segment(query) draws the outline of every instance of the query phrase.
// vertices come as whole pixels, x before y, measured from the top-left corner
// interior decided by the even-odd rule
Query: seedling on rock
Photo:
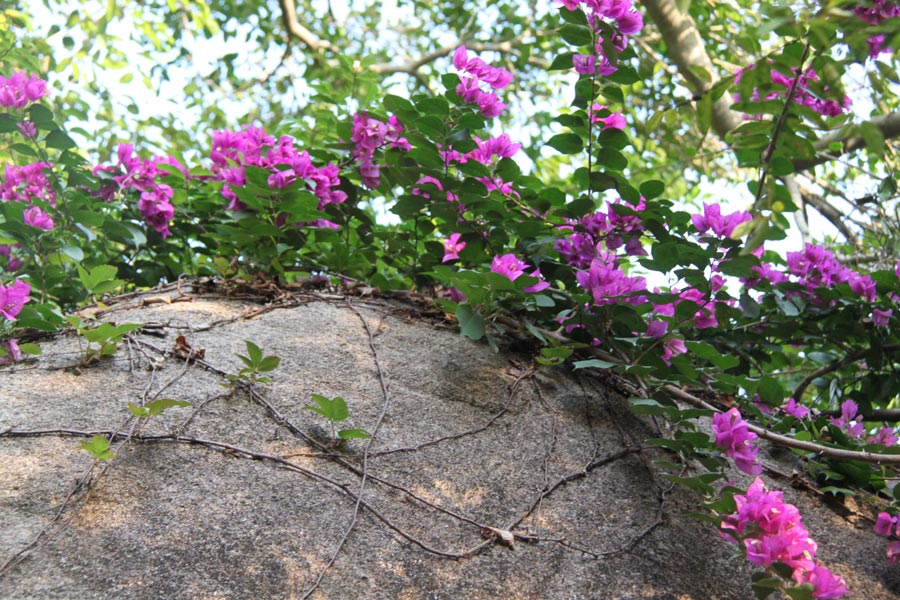
[[[372,437],[369,433],[362,429],[346,429],[336,430],[335,424],[348,418],[349,412],[344,399],[340,397],[336,397],[332,399],[326,397],[318,394],[312,394],[311,398],[318,406],[307,405],[304,408],[312,411],[324,417],[329,421],[331,426],[332,444],[336,446],[345,440],[354,439],[366,439]]]
[[[245,344],[247,349],[247,356],[237,354],[238,358],[247,366],[239,371],[237,375],[227,375],[233,387],[239,379],[251,384],[258,383],[266,384],[271,383],[271,378],[264,376],[260,376],[260,373],[272,371],[280,365],[280,357],[274,355],[264,356],[262,350],[252,342],[245,340]]]
[[[101,358],[114,355],[124,335],[141,328],[143,324],[127,323],[116,325],[107,321],[93,327],[85,320],[78,316],[70,315],[65,318],[78,334],[79,347],[82,353],[82,366],[89,364]],[[81,343],[82,337],[87,343],[86,347],[82,347]]]

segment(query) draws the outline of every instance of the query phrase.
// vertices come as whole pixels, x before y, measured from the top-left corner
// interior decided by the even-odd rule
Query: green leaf
[[[54,122],[53,121],[54,116],[51,110],[40,104],[33,104],[29,110],[29,119],[36,125],[41,125]]]
[[[485,324],[483,318],[468,305],[466,303],[458,305],[456,315],[461,328],[460,333],[464,336],[474,340],[479,340],[485,334]]]
[[[764,376],[760,380],[756,390],[763,402],[771,407],[781,406],[784,400],[785,392],[781,384],[775,379],[769,376]]]
[[[75,143],[67,134],[60,130],[54,130],[48,134],[45,140],[46,145],[50,148],[61,150],[67,150],[76,147]]]
[[[338,431],[337,435],[341,439],[347,440],[348,439],[367,439],[372,437],[369,433],[362,429],[343,429]]]
[[[750,297],[746,292],[742,292],[740,297],[739,304],[743,312],[744,316],[751,319],[755,319],[759,317],[761,310],[760,304]]]
[[[84,260],[84,254],[81,248],[77,246],[68,245],[64,245],[60,250],[64,255],[71,259],[75,262],[78,263]]]
[[[574,53],[570,52],[563,52],[565,53],[558,54],[547,68],[548,71],[565,70],[571,69],[573,66],[573,59]]]
[[[719,265],[719,270],[724,274],[736,277],[751,278],[756,274],[752,267],[759,266],[759,259],[751,254],[745,254],[736,257],[721,261]]]
[[[338,397],[331,399],[318,394],[312,394],[311,399],[319,405],[314,407],[309,405],[302,407],[317,413],[329,420],[333,422],[337,422],[342,421],[348,418],[349,414],[344,398]]]
[[[246,347],[251,363],[255,366],[259,364],[263,357],[262,351],[259,347],[249,340],[245,340]]]
[[[572,133],[562,133],[554,136],[548,140],[547,144],[561,153],[569,155],[578,153],[583,150],[583,141],[579,135]]]
[[[806,584],[785,589],[784,592],[791,600],[814,600],[815,596],[813,595],[814,587],[810,584],[806,583]]]
[[[659,196],[665,191],[665,185],[663,182],[655,180],[651,180],[645,182],[640,185],[639,189],[642,196],[649,200]]]
[[[589,359],[591,360],[576,361],[573,365],[575,370],[586,368],[590,368],[609,369],[618,366],[614,363],[597,359]]]
[[[784,315],[789,317],[798,316],[801,311],[791,299],[779,295],[775,295],[775,302]]]
[[[560,7],[559,13],[563,20],[571,24],[586,26],[587,22],[586,17],[583,11],[579,9],[574,10],[570,10],[564,7]]]
[[[664,416],[669,412],[670,408],[663,405],[656,400],[643,398],[633,398],[629,400],[629,409],[633,414],[646,415]]]
[[[871,153],[880,158],[884,156],[885,146],[885,141],[880,129],[870,121],[866,121],[859,124],[859,132],[866,144],[866,150]]]
[[[260,372],[266,372],[271,371],[278,367],[280,363],[280,357],[272,355],[274,356],[267,356],[260,361],[256,369]]]
[[[342,397],[336,397],[332,399],[332,414],[331,421],[338,422],[348,419],[349,414],[348,408],[345,401]]]
[[[707,360],[721,369],[726,370],[734,367],[740,364],[740,360],[729,354],[724,354],[712,345],[705,342],[697,341],[686,341],[685,344],[691,354],[695,355]]]
[[[76,265],[79,274],[79,278],[87,291],[91,292],[100,283],[105,281],[112,280],[116,277],[118,271],[116,267],[108,265],[102,265],[95,267],[89,271],[85,269],[80,265]]]
[[[10,133],[18,131],[18,121],[11,115],[5,114],[0,114],[0,133]],[[571,68],[571,60],[569,65]]]
[[[587,26],[567,23],[560,29],[559,33],[562,38],[571,45],[581,47],[592,43],[593,39],[593,34]]]
[[[115,454],[110,451],[110,446],[108,440],[104,437],[100,435],[95,435],[88,441],[84,441],[79,444],[78,448],[88,451],[98,460],[106,460],[114,458]]]
[[[709,93],[705,93],[696,101],[697,126],[703,136],[708,132],[711,125],[712,117],[712,112],[713,102],[712,97]]]
[[[399,96],[388,94],[384,96],[383,104],[386,110],[400,116],[407,115],[416,114],[417,112],[412,104],[408,99]]]
[[[139,406],[129,402],[128,406],[133,415],[137,417],[144,417],[149,418],[160,414],[167,409],[173,407],[185,407],[192,406],[191,402],[169,399],[157,399],[143,406]]]
[[[465,142],[471,140],[471,131],[467,128],[462,128],[447,136],[446,141],[449,144],[458,144],[461,142]]]
[[[20,351],[25,354],[35,356],[40,355],[42,352],[41,348],[37,344],[31,343],[23,343],[19,345]]]
[[[619,151],[609,147],[601,147],[597,155],[597,164],[616,171],[622,171],[626,169],[628,165],[626,157]],[[623,197],[623,199],[636,204],[639,199]]]

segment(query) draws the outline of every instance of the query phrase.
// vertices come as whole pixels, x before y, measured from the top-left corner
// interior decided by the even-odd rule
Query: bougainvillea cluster
[[[353,158],[360,162],[360,172],[362,183],[371,189],[377,188],[380,183],[380,168],[373,160],[374,154],[383,147],[387,147],[407,151],[411,149],[409,142],[400,135],[404,129],[395,115],[391,115],[387,123],[378,120],[363,112],[358,112],[354,116],[351,141],[354,145]]]
[[[645,332],[634,332],[633,344],[651,348],[666,365],[695,345],[676,336],[692,325],[695,331],[720,327],[721,305],[737,306],[733,300],[722,300],[725,281],[712,265],[707,288],[672,286],[667,302],[653,303],[645,278],[631,274],[628,260],[647,254],[641,239],[646,232],[642,217],[648,204],[642,197],[636,205],[617,198],[592,214],[569,220],[557,230],[558,238],[550,251],[551,239],[543,238],[546,254],[530,265],[523,244],[509,252],[486,243],[481,259],[490,259],[490,271],[522,286],[523,276],[538,280],[523,290],[534,294],[551,287],[535,265],[568,265],[582,293],[577,307],[558,313],[567,333],[582,325],[571,318],[579,309],[593,316],[616,304],[637,306],[647,318]],[[231,211],[249,210],[248,181],[261,170],[276,202],[279,190],[299,186],[316,195],[319,207],[344,202],[348,195],[340,189],[338,165],[315,166],[307,150],[300,151],[291,137],[274,138],[261,128],[249,125],[238,131],[213,131],[211,180],[221,182],[221,192]],[[844,582],[815,560],[816,545],[803,526],[797,508],[782,501],[780,492],[769,492],[758,478],[745,495],[734,497],[738,509],[721,523],[731,542],[742,543],[749,561],[766,568],[777,562],[791,565],[795,583],[812,585],[816,598],[836,598],[847,592]],[[476,148],[463,153],[444,140],[438,148],[446,170],[420,177],[410,189],[415,201],[430,200],[437,191],[460,210],[449,227],[436,218],[431,224],[445,225],[439,236],[458,228],[443,241],[443,263],[459,261],[468,239],[473,242],[464,258],[479,254],[477,236],[488,238],[486,223],[467,211],[453,191],[463,194],[452,169],[473,161],[487,168],[490,175],[473,177],[493,200],[501,196],[514,211],[544,217],[526,205],[526,190],[500,178],[498,164],[515,156],[521,146],[504,133],[490,138],[470,137]],[[95,169],[113,182],[104,191],[108,200],[124,189],[140,193],[138,208],[149,226],[166,238],[175,213],[172,188],[158,180],[175,169],[186,171],[171,158],[140,159],[129,144],[121,144],[116,165]],[[629,35],[640,31],[644,22],[630,0],[560,0],[567,10],[583,10],[593,34],[592,53],[572,58],[579,74],[607,75],[617,71],[610,53],[624,51]],[[811,298],[818,289],[846,283],[863,301],[876,302],[878,293],[872,278],[841,266],[829,251],[809,245],[801,252],[788,254],[784,271],[767,264],[757,268],[758,277],[744,283],[799,284]],[[352,159],[358,163],[361,183],[371,190],[381,185],[381,170],[375,155],[388,149],[412,150],[395,115],[382,122],[365,112],[356,113],[350,138]],[[461,73],[456,92],[463,102],[477,106],[483,117],[494,118],[507,108],[496,92],[512,82],[510,71],[486,63],[462,46],[453,54],[453,66]],[[736,407],[713,417],[714,442],[747,474],[761,473],[754,434]],[[38,199],[52,205],[56,198],[45,173],[49,162],[8,168],[0,190],[0,199],[28,202]],[[848,104],[817,97],[810,89],[818,76],[811,70],[787,76],[772,70],[772,90],[763,99],[781,98],[794,87],[796,101],[824,115],[840,114]],[[752,219],[746,210],[723,215],[719,204],[705,204],[702,212],[689,217],[707,249],[724,245],[724,239],[740,237],[739,225]],[[898,441],[892,429],[886,426],[874,434],[865,431],[855,403],[847,400],[831,423],[856,439],[891,445]],[[13,83],[0,81],[0,104],[19,108],[46,93],[29,78],[20,77]],[[29,285],[17,279],[10,287],[0,287],[0,314],[12,321],[28,300]],[[626,128],[625,116],[600,103],[592,103],[587,112],[593,131]],[[24,223],[46,231],[54,227],[53,219],[39,205],[24,210]],[[799,419],[809,418],[809,410],[792,398],[780,410]],[[872,323],[886,327],[893,311],[873,308]],[[18,131],[27,138],[37,135],[33,124],[21,122]],[[455,303],[467,301],[460,291],[451,289],[447,292]],[[668,331],[681,307],[680,333]],[[14,339],[7,344],[8,356],[16,356]],[[12,248],[0,247],[12,266]],[[311,225],[337,227],[325,220]],[[895,522],[880,527],[889,533]],[[566,293],[579,293],[572,284]],[[677,358],[678,368],[689,362]]]
[[[4,176],[0,186],[0,200],[30,203],[35,200],[41,200],[55,206],[56,194],[46,172],[53,167],[50,163],[42,161],[23,165],[17,165],[7,164],[4,169]]]
[[[875,533],[887,537],[900,536],[900,517],[893,516],[886,512],[880,512],[877,518],[874,528]],[[889,544],[886,552],[888,560],[891,564],[896,564],[900,563],[900,542],[896,539],[892,539]]]
[[[170,236],[169,224],[174,217],[175,209],[171,202],[174,192],[171,186],[157,181],[158,178],[169,174],[169,169],[177,168],[186,174],[186,170],[171,157],[156,157],[152,159],[145,159],[135,155],[133,145],[120,143],[117,152],[117,163],[113,165],[100,165],[94,168],[95,173],[104,173],[111,176],[113,184],[105,186],[99,194],[105,199],[110,200],[121,191],[134,190],[140,193],[138,205],[141,214],[147,223],[164,238]]]
[[[721,524],[724,538],[733,543],[743,543],[748,560],[757,566],[768,567],[777,562],[787,565],[793,569],[793,579],[798,584],[811,584],[813,598],[830,599],[839,598],[849,593],[843,578],[834,575],[816,560],[817,545],[802,523],[802,517],[795,506],[784,502],[782,492],[768,490],[761,479],[757,478],[748,489],[746,494],[733,496],[736,506],[735,512],[724,517]]]
[[[9,77],[0,77],[0,106],[16,109],[21,109],[43,97],[47,94],[45,81],[35,75],[17,71]]]
[[[805,291],[789,290],[785,293],[790,296],[801,296],[806,300],[819,302],[818,290],[831,288],[837,285],[846,283],[854,293],[869,303],[874,303],[878,298],[876,284],[870,275],[859,273],[840,263],[832,251],[818,245],[808,243],[804,245],[804,250],[786,253],[786,269],[782,270],[769,263],[752,267],[758,277],[744,279],[744,283],[750,287],[754,287],[763,279],[772,284],[790,283],[799,284]],[[873,322],[878,326],[886,326],[893,314],[893,310],[873,308]]]
[[[305,182],[306,188],[312,191],[319,200],[317,207],[321,210],[325,205],[343,203],[348,195],[339,188],[339,167],[332,162],[321,168],[314,165],[308,152],[298,150],[294,139],[289,136],[282,136],[277,141],[260,128],[248,125],[239,131],[214,131],[212,138],[213,145],[210,155],[213,165],[214,179],[225,182],[221,194],[229,201],[228,210],[244,210],[248,207],[238,197],[234,190],[247,185],[246,166],[260,167],[271,172],[266,183],[274,190],[286,188],[299,181]],[[326,219],[318,219],[307,225],[332,228],[338,227]]]
[[[594,37],[591,54],[574,54],[573,65],[578,74],[607,76],[616,72],[617,68],[609,55],[611,49],[618,53],[627,48],[628,36],[640,32],[643,27],[643,15],[633,8],[633,0],[558,0],[568,11],[583,10]]]
[[[464,44],[453,53],[453,65],[461,74],[460,82],[457,86],[456,92],[461,99],[470,104],[477,104],[483,116],[490,118],[497,117],[508,107],[493,90],[498,90],[507,86],[512,81],[512,73],[503,68],[490,66],[478,57],[470,57]]]
[[[749,430],[747,425],[737,408],[731,408],[727,412],[714,414],[712,428],[715,434],[715,444],[725,449],[726,456],[732,458],[739,469],[749,474],[758,474],[762,472],[762,468],[757,459],[758,448],[754,445],[758,436]]]
[[[880,26],[887,20],[900,17],[900,4],[893,0],[871,0],[854,7],[853,12],[865,23],[872,26]],[[882,53],[891,52],[892,48],[887,43],[885,33],[879,33],[867,38],[870,57],[876,57]]]
[[[774,68],[770,70],[771,90],[762,95],[758,89],[753,90],[750,100],[772,100],[786,98],[793,88],[793,102],[804,106],[824,116],[837,116],[845,113],[851,105],[851,99],[845,95],[839,100],[832,98],[821,98],[810,90],[810,83],[820,81],[817,73],[812,69],[803,70],[798,76],[795,71],[789,75],[785,75]],[[746,68],[738,69],[735,73],[735,84],[740,83],[743,73],[755,67],[752,65]],[[823,92],[827,94],[830,90],[828,86],[824,86]],[[735,100],[741,100],[740,94],[736,93]]]

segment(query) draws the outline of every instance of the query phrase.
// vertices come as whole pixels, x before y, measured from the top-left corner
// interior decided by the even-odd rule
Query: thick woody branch
[[[316,52],[321,52],[327,50],[336,52],[337,48],[329,42],[321,39],[314,34],[300,23],[297,17],[295,2],[294,0],[279,0],[279,4],[282,12],[282,19],[285,27],[290,36],[298,39],[312,50]]]
[[[716,75],[716,70],[707,52],[696,25],[690,16],[681,12],[673,0],[641,0],[647,13],[658,29],[667,45],[669,58],[675,63],[688,88],[695,96],[707,93],[719,79]],[[719,136],[724,138],[726,134],[741,124],[741,115],[730,108],[732,101],[728,94],[724,94],[713,104],[712,127]],[[707,77],[701,75],[705,71]]]

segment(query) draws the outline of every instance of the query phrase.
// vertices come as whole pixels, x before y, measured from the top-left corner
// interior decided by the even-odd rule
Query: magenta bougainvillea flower
[[[527,265],[513,254],[506,254],[501,256],[495,256],[492,262],[491,271],[502,275],[514,281],[523,274]]]
[[[453,65],[461,74],[460,82],[456,88],[457,95],[466,103],[478,105],[483,116],[490,118],[498,116],[507,108],[494,91],[482,89],[482,82],[494,90],[505,88],[511,82],[513,74],[505,69],[488,65],[481,58],[469,56],[466,46],[462,45],[453,54]]]
[[[740,211],[725,215],[721,215],[721,207],[717,204],[708,204],[704,203],[704,209],[702,214],[695,214],[691,215],[691,221],[695,228],[701,233],[705,233],[710,230],[717,236],[721,238],[726,238],[730,236],[738,225],[744,222],[752,220],[750,213],[746,211]]]
[[[645,277],[629,277],[620,267],[617,260],[611,255],[599,255],[592,260],[588,269],[576,272],[576,279],[582,288],[591,291],[595,304],[599,306],[613,304],[620,301],[632,304],[641,304],[647,301],[646,296],[635,293],[647,291]]]
[[[622,52],[627,46],[628,36],[640,32],[643,27],[643,15],[634,9],[632,0],[558,0],[568,11],[582,10],[595,36],[591,54],[574,54],[573,59],[573,66],[578,74],[608,76],[617,71],[617,67],[611,62],[606,50],[610,45],[617,52]],[[611,34],[604,33],[611,24],[618,30]],[[603,35],[610,35],[608,39]]]
[[[458,253],[464,249],[466,245],[466,242],[460,241],[461,233],[452,233],[444,243],[445,249],[445,253],[442,262],[446,262],[459,259]]]
[[[6,354],[0,357],[0,365],[14,363],[22,360],[23,354],[16,340],[14,338],[4,343],[0,343],[0,348],[5,348]]]
[[[539,268],[527,274],[530,276],[538,278],[539,279],[538,283],[523,288],[523,291],[530,293],[536,293],[544,290],[550,287],[549,282],[545,281],[543,277]]]
[[[17,316],[21,311],[25,303],[30,301],[29,295],[31,290],[30,284],[17,278],[11,285],[7,286],[0,285],[0,315],[11,321],[15,321]]]
[[[683,339],[677,338],[670,338],[664,341],[663,346],[664,351],[661,358],[665,363],[667,365],[671,365],[671,361],[669,359],[677,355],[684,354],[688,351],[686,345]]]
[[[875,308],[872,313],[872,317],[873,323],[876,327],[887,327],[893,314],[893,309],[883,310]]]
[[[786,413],[799,419],[804,419],[810,417],[810,409],[798,403],[795,398],[791,397],[781,408]]]
[[[37,130],[35,124],[29,120],[25,120],[17,123],[17,127],[22,135],[24,137],[29,139],[34,138],[37,134]]]
[[[594,103],[589,112],[590,121],[592,124],[603,123],[602,129],[611,129],[624,130],[626,125],[624,115],[620,112],[610,111],[608,106],[597,103]],[[603,112],[610,112],[606,117],[599,114]]]
[[[169,223],[174,217],[174,206],[170,203],[174,192],[170,186],[164,184],[160,184],[140,194],[139,209],[146,222],[164,238],[172,234],[169,229]]]
[[[23,108],[30,103],[35,102],[46,95],[46,82],[33,74],[27,75],[23,72],[14,72],[9,78],[0,76],[0,105],[5,107],[18,109]]]
[[[727,412],[714,415],[712,427],[716,435],[715,444],[725,449],[725,454],[733,459],[740,470],[750,474],[758,474],[762,472],[762,467],[757,460],[758,449],[754,445],[757,435],[749,430],[747,424],[742,418],[737,408],[732,408]]]
[[[55,224],[51,217],[46,213],[36,206],[32,206],[24,211],[23,216],[24,223],[31,226],[46,230],[54,229]]]
[[[846,400],[841,405],[841,414],[839,418],[832,417],[830,421],[835,426],[845,430],[852,439],[860,438],[865,432],[864,426],[861,420],[857,420],[858,412],[858,404],[852,400]]]
[[[411,150],[411,144],[400,134],[405,130],[395,115],[391,115],[387,123],[370,117],[366,112],[358,112],[354,116],[351,140],[355,145],[352,157],[360,162],[360,171],[362,183],[371,189],[377,188],[380,183],[380,168],[373,160],[375,152],[385,146],[406,151]]]

